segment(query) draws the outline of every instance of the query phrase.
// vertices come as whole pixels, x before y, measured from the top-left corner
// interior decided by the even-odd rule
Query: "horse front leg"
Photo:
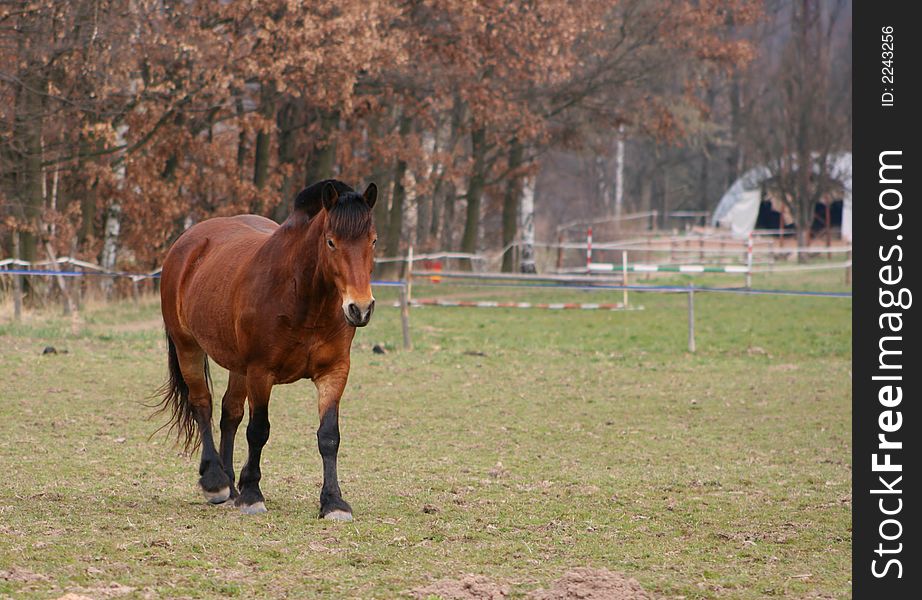
[[[314,382],[318,392],[318,404],[320,423],[317,433],[318,447],[323,463],[323,484],[320,496],[320,518],[343,521],[352,521],[352,508],[342,497],[337,474],[337,458],[340,441],[340,434],[338,422],[339,403],[346,383],[348,372],[319,378]]]
[[[262,450],[269,438],[270,428],[268,413],[269,398],[272,384],[268,375],[248,373],[246,377],[246,392],[249,403],[249,421],[246,431],[248,446],[248,458],[240,473],[239,484],[239,494],[234,504],[243,512],[249,514],[263,513],[267,511],[259,484],[261,479],[260,463]]]

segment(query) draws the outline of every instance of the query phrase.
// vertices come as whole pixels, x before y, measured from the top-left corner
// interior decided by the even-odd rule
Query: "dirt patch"
[[[508,597],[511,591],[510,586],[497,583],[485,576],[469,574],[457,579],[443,579],[423,587],[416,588],[410,592],[411,596],[419,600],[424,600],[434,597],[443,600],[502,600]]]
[[[549,589],[538,589],[527,596],[531,600],[568,600],[572,599],[589,600],[654,600],[655,596],[644,590],[636,580],[606,569],[577,568],[567,572],[562,578],[553,583]]]
[[[13,567],[10,569],[4,570],[0,570],[0,580],[3,580],[13,582],[27,582],[44,581],[48,579],[45,575],[33,572],[27,569],[17,567]]]
[[[116,582],[111,582],[107,585],[103,585],[92,587],[73,587],[75,591],[70,593],[74,596],[80,597],[84,595],[94,598],[108,598],[122,596],[134,592],[136,588],[129,586],[120,584]]]

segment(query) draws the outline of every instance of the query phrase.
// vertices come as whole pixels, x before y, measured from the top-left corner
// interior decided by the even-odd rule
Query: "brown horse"
[[[199,483],[208,501],[216,504],[231,500],[245,513],[266,512],[260,486],[260,456],[270,432],[268,409],[271,386],[310,378],[317,388],[320,423],[317,435],[323,466],[323,485],[320,497],[320,516],[327,519],[352,520],[352,508],[342,498],[335,467],[340,439],[338,420],[339,404],[350,370],[350,350],[356,327],[367,325],[374,309],[371,281],[376,233],[371,215],[378,189],[371,183],[361,195],[342,182],[329,180],[309,186],[296,198],[291,215],[281,226],[256,214],[211,219],[191,227],[172,245],[163,264],[161,283],[162,312],[168,341],[169,380],[163,387],[162,409],[172,411],[171,422],[190,449],[202,444]],[[207,357],[230,371],[228,386],[222,400],[220,447],[216,450],[211,426],[212,404]],[[234,485],[233,457],[234,439],[242,417],[245,398],[249,403],[249,421],[246,432],[250,452],[239,477],[239,494]]]

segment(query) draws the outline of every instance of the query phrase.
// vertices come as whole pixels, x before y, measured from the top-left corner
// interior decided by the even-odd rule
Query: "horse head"
[[[324,184],[321,193],[322,210],[326,213],[321,239],[321,266],[328,279],[334,283],[342,298],[342,309],[346,320],[351,326],[362,327],[368,324],[373,313],[375,300],[372,294],[371,279],[377,235],[372,216],[372,210],[377,197],[377,188],[374,183],[370,183],[363,194],[339,189],[330,181]]]

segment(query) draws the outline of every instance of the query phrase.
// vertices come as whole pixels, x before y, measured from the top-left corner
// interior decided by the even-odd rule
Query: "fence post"
[[[747,250],[747,259],[746,282],[746,288],[751,290],[751,283],[753,260],[753,243],[752,234],[751,231],[748,237]]]
[[[401,311],[401,321],[403,341],[403,348],[406,350],[411,350],[412,346],[409,327],[409,305],[407,289],[404,285],[400,287],[399,295]]]
[[[405,273],[406,273],[405,282],[406,280],[406,294],[408,303],[411,299],[412,289],[412,280],[413,258],[413,246],[411,245],[408,251],[407,265]]]
[[[694,322],[694,284],[690,282],[688,290],[688,351],[694,353],[696,350]]]
[[[628,306],[628,288],[627,290],[628,282],[628,254],[626,250],[622,252],[623,283],[622,283],[624,287],[623,292],[623,304],[626,309]]]

